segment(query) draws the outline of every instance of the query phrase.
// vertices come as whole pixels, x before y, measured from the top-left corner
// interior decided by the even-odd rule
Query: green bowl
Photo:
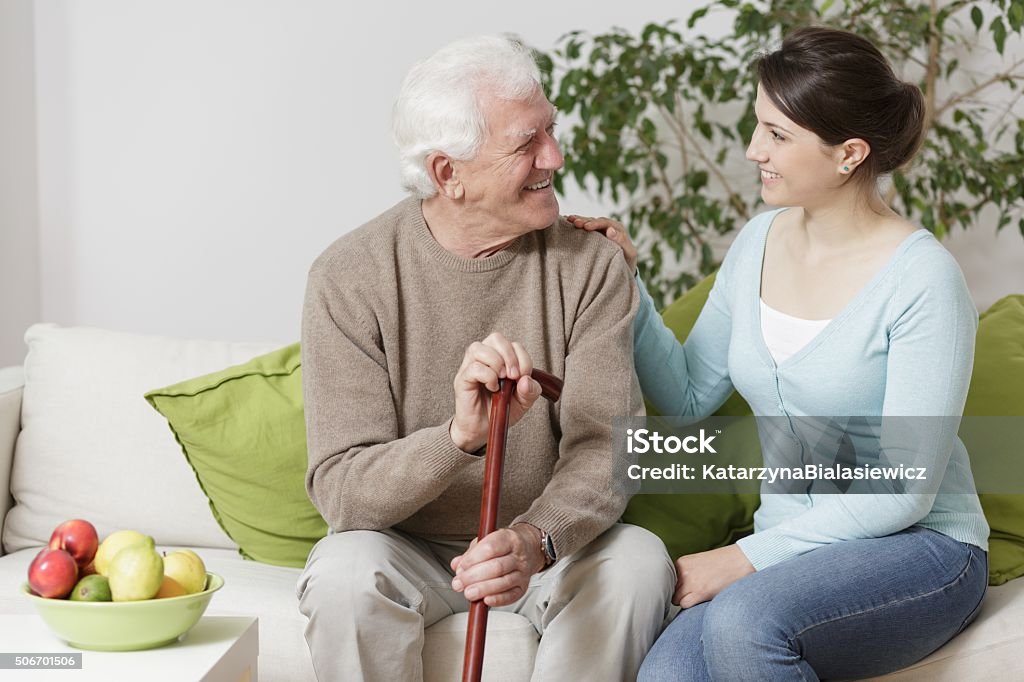
[[[27,583],[23,584],[22,591],[32,601],[38,614],[54,634],[75,648],[102,651],[124,651],[148,649],[172,643],[196,624],[206,609],[214,593],[224,585],[223,577],[207,572],[206,589],[201,592],[183,596],[139,601],[113,602],[90,602],[43,598],[32,594]]]

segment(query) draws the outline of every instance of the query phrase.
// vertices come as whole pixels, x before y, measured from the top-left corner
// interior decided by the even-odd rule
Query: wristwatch
[[[557,559],[552,536],[545,531],[541,531],[541,548],[546,561],[546,565],[548,566],[554,563]]]

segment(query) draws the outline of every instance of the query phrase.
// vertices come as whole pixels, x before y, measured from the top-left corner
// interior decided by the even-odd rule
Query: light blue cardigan
[[[970,477],[970,462],[955,429],[962,413],[972,370],[977,314],[957,263],[929,232],[920,229],[905,238],[887,264],[809,344],[782,363],[774,363],[761,334],[759,305],[761,270],[767,234],[779,209],[755,216],[740,232],[726,256],[707,301],[685,344],[680,344],[662,321],[640,278],[641,305],[635,321],[635,364],[644,394],[664,415],[705,416],[714,412],[736,388],[758,416],[948,416],[949,428],[921,428],[913,440],[934,471],[946,471],[950,479]],[[976,494],[950,494],[945,485],[934,494],[765,494],[755,515],[755,533],[737,543],[758,570],[839,540],[885,536],[916,524],[986,549],[989,529]]]

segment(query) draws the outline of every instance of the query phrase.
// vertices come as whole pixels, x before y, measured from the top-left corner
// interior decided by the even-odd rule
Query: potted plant
[[[651,292],[664,305],[717,266],[716,246],[752,216],[759,201],[755,176],[742,156],[754,125],[753,104],[756,83],[749,62],[757,52],[773,49],[788,30],[801,25],[830,25],[872,38],[903,77],[920,84],[927,103],[925,143],[913,166],[893,174],[882,191],[895,209],[941,237],[957,226],[972,227],[985,206],[995,209],[1000,229],[1014,221],[1024,236],[1024,129],[1020,87],[1024,80],[1024,56],[1006,44],[1019,39],[1024,15],[1024,0],[996,0],[992,2],[890,2],[879,0],[717,0],[692,12],[681,28],[674,22],[648,24],[637,36],[619,28],[596,36],[575,30],[563,36],[550,54],[538,54],[552,99],[570,125],[563,139],[567,173],[559,178],[611,198],[641,251],[641,271]],[[731,20],[732,31],[700,32],[712,18]],[[978,59],[986,59],[987,71],[978,71]]]

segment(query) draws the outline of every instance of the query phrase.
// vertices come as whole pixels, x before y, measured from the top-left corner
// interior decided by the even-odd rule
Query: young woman
[[[908,163],[921,143],[925,103],[918,88],[897,79],[887,61],[869,41],[842,31],[809,27],[789,34],[779,50],[758,59],[757,123],[746,156],[759,167],[764,202],[782,208],[758,215],[743,228],[726,256],[708,300],[686,343],[680,345],[662,322],[639,277],[642,303],[635,324],[635,363],[645,395],[666,415],[711,415],[736,388],[759,416],[782,419],[818,415],[902,418],[915,459],[944,480],[942,488],[923,494],[763,494],[755,519],[755,533],[730,546],[678,558],[674,602],[683,608],[646,657],[639,680],[807,680],[877,676],[914,663],[954,637],[976,617],[987,585],[987,525],[972,485],[951,494],[945,480],[970,480],[970,461],[956,433],[972,370],[977,315],[956,262],[931,234],[908,223],[884,203],[877,189],[878,177]],[[620,223],[570,216],[577,228],[604,231],[636,266],[636,251]]]

